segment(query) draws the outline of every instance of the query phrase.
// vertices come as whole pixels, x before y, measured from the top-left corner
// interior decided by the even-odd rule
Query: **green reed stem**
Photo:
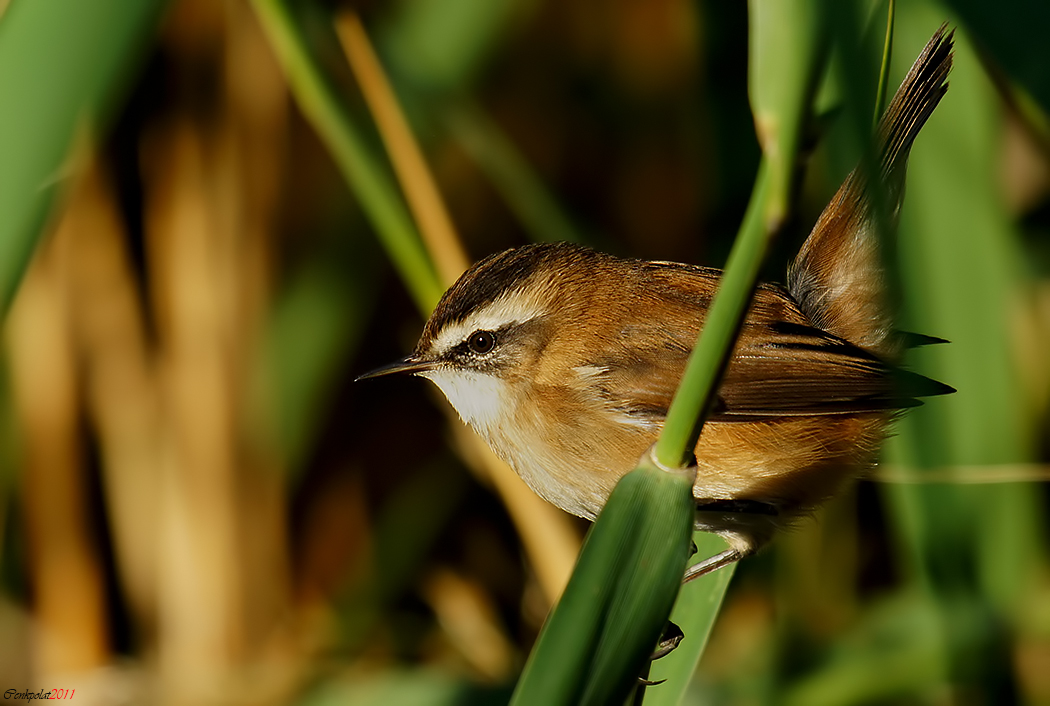
[[[388,172],[368,147],[361,130],[348,111],[338,90],[334,87],[312,51],[288,3],[283,0],[253,0],[253,5],[286,73],[288,81],[299,105],[326,144],[405,283],[422,311],[430,312],[441,296],[443,288],[405,205]]]

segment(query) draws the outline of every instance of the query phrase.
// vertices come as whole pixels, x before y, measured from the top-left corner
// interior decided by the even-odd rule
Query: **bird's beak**
[[[394,374],[407,373],[417,373],[423,371],[434,369],[434,362],[420,359],[414,353],[402,359],[360,375],[355,380],[355,382],[367,379]]]

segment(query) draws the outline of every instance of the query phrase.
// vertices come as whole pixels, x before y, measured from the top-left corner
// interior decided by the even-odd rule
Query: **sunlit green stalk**
[[[764,161],[759,170],[749,206],[731,252],[726,270],[698,341],[676,394],[654,453],[661,463],[670,467],[689,464],[693,459],[693,451],[722,375],[731,357],[736,337],[746,314],[767,246],[765,213],[770,181],[768,165]],[[647,691],[646,704],[678,704],[703,651],[736,565],[732,565],[699,579],[684,587],[675,606],[673,619],[684,631],[687,637],[675,652],[653,666],[652,680],[667,679],[668,683]],[[697,540],[698,556],[704,558],[724,549],[724,545],[717,536],[699,534]]]
[[[770,182],[768,165],[764,161],[760,167],[749,205],[728,260],[726,270],[705,321],[704,326],[673,400],[655,450],[656,459],[667,467],[689,466],[693,460],[693,452],[701,431],[706,411],[710,408],[722,374],[731,357],[735,338],[744,319],[766,250],[767,242],[764,217],[766,200]]]
[[[797,157],[827,49],[827,32],[821,0],[799,0],[789,3],[754,0],[748,5],[751,15],[749,93],[763,155],[751,199],[700,336],[673,401],[655,451],[656,458],[667,466],[690,464],[706,416],[714,402],[718,385],[732,356],[736,338],[745,318],[770,238],[780,230],[790,211]],[[730,566],[698,580],[682,589],[672,617],[687,636],[677,650],[653,667],[651,678],[669,680],[660,688],[650,689],[645,703],[666,706],[679,704],[704,650],[734,568]],[[698,556],[706,558],[726,548],[718,537],[697,535]]]
[[[895,0],[888,0],[887,20],[882,59],[875,105],[875,111],[873,119],[873,124],[877,125],[884,111],[889,79],[889,74],[892,55],[893,34],[895,15]]]
[[[281,0],[253,0],[254,7],[286,73],[288,81],[299,104],[327,145],[400,274],[422,311],[430,312],[440,297],[443,289],[406,208],[389,175],[367,147],[361,133],[309,47],[288,3]]]

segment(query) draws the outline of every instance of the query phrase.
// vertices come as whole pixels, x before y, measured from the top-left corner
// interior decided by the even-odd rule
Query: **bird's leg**
[[[757,529],[765,530],[771,526],[771,522],[779,513],[775,506],[765,502],[742,499],[721,499],[697,503],[696,529],[718,533],[730,543],[730,548],[690,566],[683,575],[683,584],[726,566],[754,553],[768,541],[768,531],[753,531]],[[650,659],[655,660],[663,657],[675,650],[684,637],[682,630],[670,621]],[[697,552],[695,541],[692,545],[692,555]],[[642,684],[653,684],[643,678],[639,678]]]
[[[743,499],[717,499],[697,503],[696,529],[717,533],[729,542],[730,548],[689,567],[684,574],[683,583],[688,582],[740,560],[754,553],[767,541],[779,513],[776,506],[766,502]]]
[[[730,548],[689,567],[686,571],[683,577],[683,584],[707,574],[740,560],[752,552],[744,553],[736,549]]]

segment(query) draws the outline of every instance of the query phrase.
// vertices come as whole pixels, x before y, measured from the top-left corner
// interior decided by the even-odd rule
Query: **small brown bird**
[[[428,321],[412,355],[362,377],[408,372],[434,381],[458,412],[539,495],[569,513],[594,519],[619,479],[633,468],[656,439],[719,282],[720,270],[689,265],[618,258],[570,244],[541,244],[507,250],[478,262],[446,292]],[[880,264],[874,215],[861,172],[855,170],[836,193],[788,270],[787,286],[760,283],[719,391],[716,405],[697,445],[696,528],[724,536],[731,548],[692,567],[686,577],[693,578],[755,552],[780,528],[812,511],[873,461],[890,422],[900,410],[920,404],[916,398],[953,392],[950,387],[894,366],[902,347],[940,340],[895,333],[884,300],[885,279]],[[952,36],[943,26],[926,46],[895,95],[880,124],[881,173],[894,221],[901,202],[907,157],[915,137],[944,94],[952,59]]]

